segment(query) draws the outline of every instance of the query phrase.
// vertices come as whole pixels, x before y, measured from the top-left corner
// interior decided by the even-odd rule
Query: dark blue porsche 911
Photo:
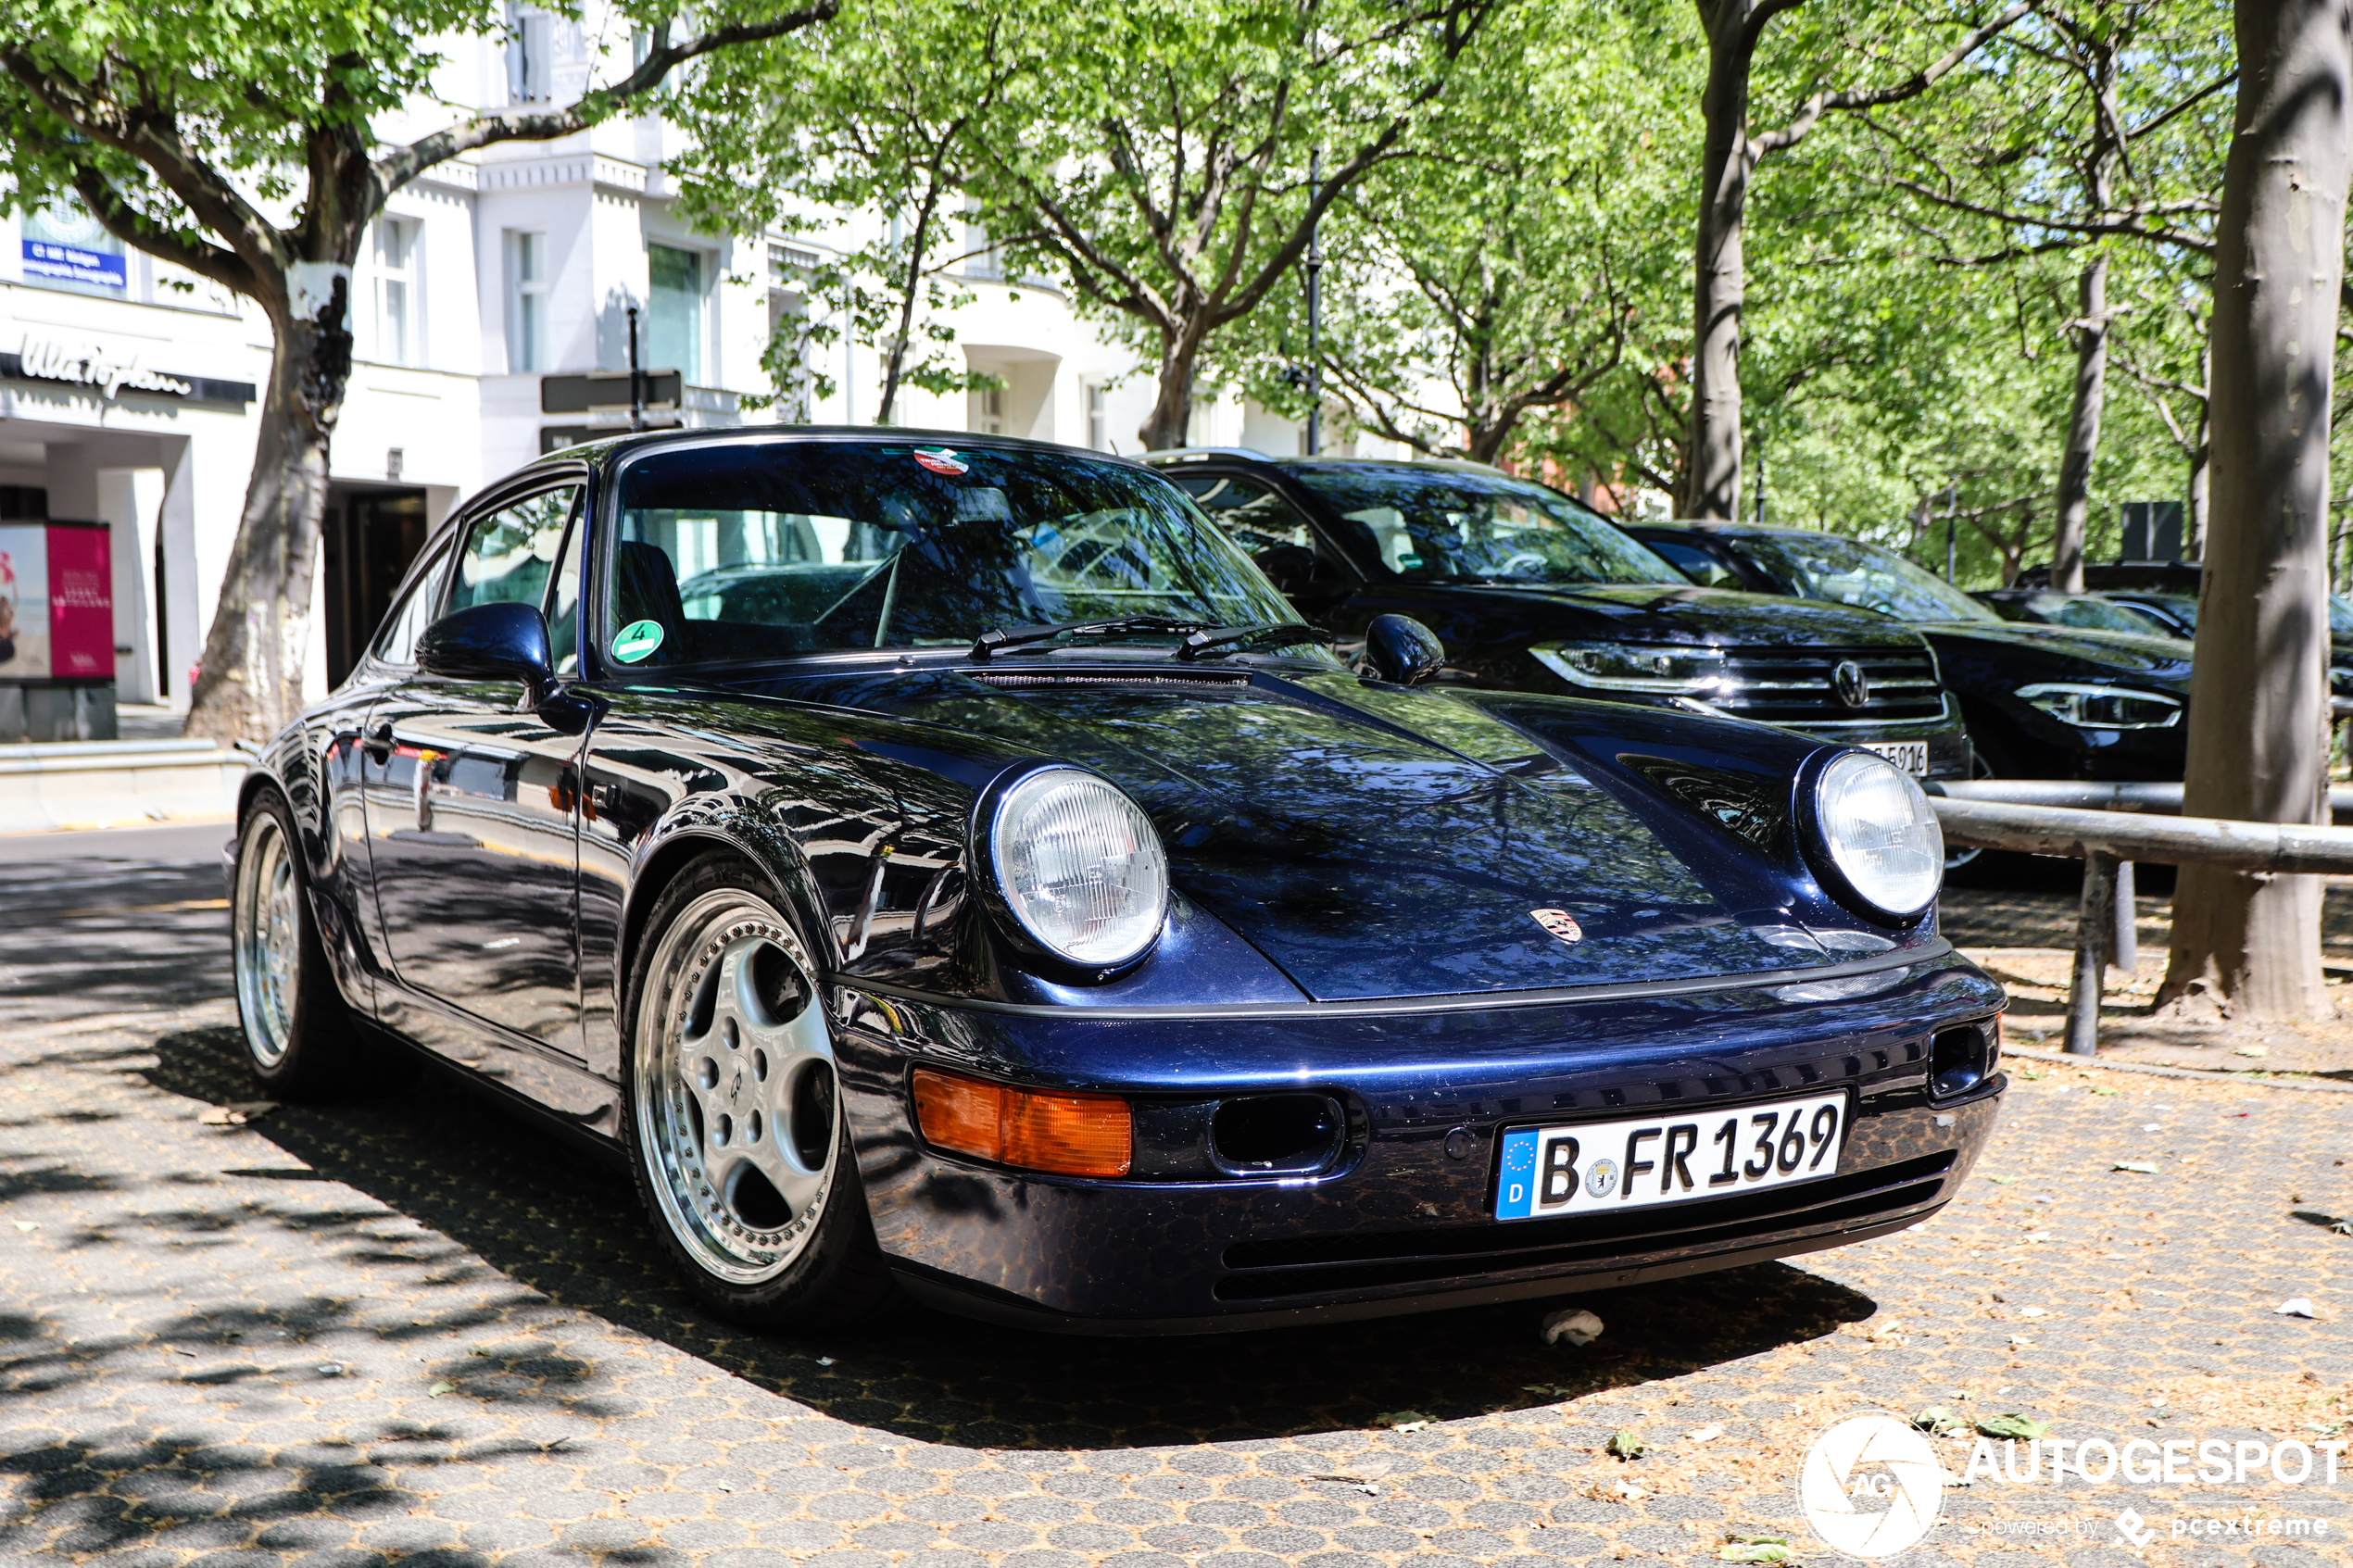
[[[274,741],[244,793],[232,899],[237,997],[255,1073],[279,1095],[350,1089],[396,1050],[422,1049],[629,1163],[658,1236],[703,1301],[743,1323],[783,1329],[864,1317],[900,1296],[1004,1321],[1098,1332],[1179,1332],[1414,1311],[1649,1280],[1822,1248],[1919,1223],[1954,1196],[1994,1123],[2001,992],[1936,933],[1942,841],[1920,789],[1879,757],[1761,725],[1560,697],[1417,685],[1442,654],[1412,621],[1376,624],[1365,670],[1345,667],[1190,501],[1151,470],[1113,458],[1006,440],[791,429],[632,437],[548,457],[485,491],[436,533],[353,677]]]

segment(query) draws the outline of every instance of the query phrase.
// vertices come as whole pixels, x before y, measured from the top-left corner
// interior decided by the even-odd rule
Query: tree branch
[[[1753,155],[1759,157],[1784,150],[1814,131],[1825,111],[1863,109],[1901,101],[1919,94],[2033,8],[2034,0],[2018,0],[1991,21],[1972,31],[1943,56],[1901,82],[1884,87],[1817,94],[1804,102],[1784,127],[1752,139]]]
[[[568,108],[541,111],[510,110],[480,116],[467,122],[423,137],[386,155],[374,165],[378,201],[434,165],[468,151],[507,141],[550,140],[587,130],[658,85],[677,66],[720,49],[779,37],[836,16],[839,0],[814,0],[801,8],[764,21],[730,24],[703,32],[677,44],[669,43],[667,23],[655,29],[653,48],[627,77],[609,87],[591,90]]]

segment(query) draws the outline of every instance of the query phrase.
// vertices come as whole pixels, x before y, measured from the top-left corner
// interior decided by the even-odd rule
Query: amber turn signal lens
[[[1119,1098],[1038,1093],[920,1068],[912,1074],[916,1116],[923,1136],[935,1147],[1019,1168],[1068,1175],[1114,1178],[1127,1173],[1132,1162],[1132,1119],[1128,1105]]]

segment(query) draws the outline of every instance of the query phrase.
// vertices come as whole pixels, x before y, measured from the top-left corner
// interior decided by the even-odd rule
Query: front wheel
[[[258,798],[241,826],[231,904],[233,966],[239,1019],[247,1047],[249,1067],[264,1089],[287,1099],[321,1098],[364,1086],[371,1058],[334,983],[310,909],[291,810],[275,792]]]
[[[698,863],[661,894],[633,972],[627,1118],[640,1193],[689,1289],[712,1311],[759,1329],[816,1328],[874,1314],[896,1295],[875,1244],[856,1174],[823,996],[810,952],[746,862],[721,856]]]

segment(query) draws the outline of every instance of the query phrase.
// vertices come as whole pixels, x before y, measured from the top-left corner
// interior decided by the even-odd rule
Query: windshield
[[[1429,582],[1570,583],[1681,583],[1685,579],[1655,553],[1556,493],[1502,476],[1421,467],[1349,466],[1295,469],[1297,478],[1341,514],[1359,555],[1377,560],[1400,578]]]
[[[1753,535],[1740,538],[1739,546],[1784,590],[1799,596],[1826,599],[1914,621],[1999,621],[2000,616],[1961,591],[1892,551],[1877,546],[1830,534]]]
[[[964,646],[992,628],[1144,615],[1215,627],[1293,621],[1293,612],[1250,561],[1163,479],[1127,466],[1075,454],[938,444],[725,442],[657,451],[626,465],[621,475],[617,541],[607,580],[607,652],[620,663],[641,666],[740,660],[857,649]]]
[[[2054,592],[2034,594],[2027,601],[2036,621],[2070,628],[2127,633],[2145,635],[2171,635],[2171,632],[2150,616],[2127,605],[2091,596],[2066,595]]]

